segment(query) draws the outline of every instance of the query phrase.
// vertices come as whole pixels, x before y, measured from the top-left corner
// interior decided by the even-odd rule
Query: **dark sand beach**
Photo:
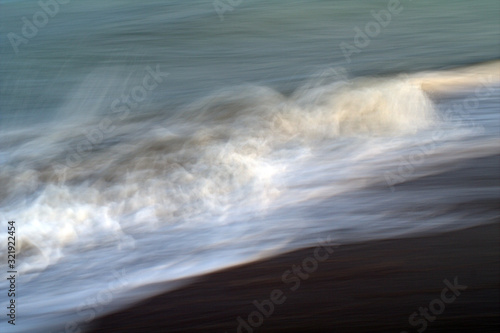
[[[92,332],[331,332],[497,332],[500,326],[499,309],[499,224],[495,223],[436,235],[366,242],[335,247],[327,260],[318,263],[318,267],[293,291],[297,281],[286,283],[282,280],[283,273],[314,255],[315,248],[303,249],[265,260],[236,267],[211,274],[183,288],[154,297],[123,310],[106,316],[94,322]],[[258,327],[247,327],[236,319],[240,317],[248,323],[248,316],[257,309],[252,302],[256,299],[261,305],[271,298],[271,291],[279,289],[283,294],[273,295],[278,302],[269,317],[254,314],[251,318]],[[413,315],[414,326],[409,325],[409,317],[421,308],[424,312]],[[454,295],[447,287],[451,284],[456,289]],[[270,307],[264,307],[264,311],[270,311]]]

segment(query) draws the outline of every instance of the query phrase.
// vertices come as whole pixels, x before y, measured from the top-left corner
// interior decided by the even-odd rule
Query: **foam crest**
[[[264,210],[281,194],[280,179],[292,162],[326,140],[357,136],[382,136],[412,133],[431,124],[435,118],[434,106],[417,84],[413,84],[405,78],[363,79],[304,87],[288,97],[266,87],[244,86],[215,93],[187,107],[183,113],[173,118],[130,118],[100,144],[85,154],[77,166],[64,166],[68,143],[78,143],[83,133],[90,132],[99,122],[99,117],[89,117],[85,123],[75,121],[74,126],[67,122],[48,136],[40,132],[30,136],[26,133],[5,134],[6,138],[23,138],[22,143],[16,146],[10,156],[21,162],[14,167],[7,166],[0,171],[0,179],[9,185],[0,198],[9,203],[11,213],[24,221],[30,221],[30,227],[25,230],[26,247],[33,250],[25,253],[38,254],[42,260],[35,267],[44,266],[59,258],[58,251],[69,244],[84,243],[86,247],[99,246],[101,240],[91,241],[96,232],[109,236],[121,247],[120,240],[127,232],[150,231],[165,225],[183,226],[228,223],[225,217],[234,209]],[[35,143],[44,140],[44,150],[38,150]]]

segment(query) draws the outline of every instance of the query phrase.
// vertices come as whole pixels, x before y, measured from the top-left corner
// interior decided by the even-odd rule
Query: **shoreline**
[[[500,222],[427,236],[371,241],[335,247],[324,261],[317,260],[316,269],[310,258],[325,258],[326,251],[321,252],[314,247],[298,250],[267,259],[227,269],[201,277],[188,285],[147,299],[114,313],[106,315],[92,322],[89,331],[93,333],[110,332],[354,332],[478,332],[497,332],[500,326],[499,295],[500,249],[499,242]]]

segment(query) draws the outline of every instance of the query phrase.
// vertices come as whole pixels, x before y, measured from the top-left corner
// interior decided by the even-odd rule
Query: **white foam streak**
[[[7,137],[25,136],[24,142],[10,152],[12,160],[22,161],[14,167],[6,166],[0,171],[0,179],[8,184],[2,198],[8,203],[7,212],[20,220],[29,221],[29,227],[25,228],[20,246],[32,248],[31,254],[39,253],[40,265],[25,259],[26,267],[45,267],[59,259],[61,249],[70,244],[84,244],[88,248],[100,246],[103,237],[118,240],[131,232],[150,232],[162,226],[228,223],[228,214],[235,209],[258,211],[270,206],[283,190],[282,178],[291,163],[307,156],[309,151],[326,140],[362,136],[384,136],[414,132],[431,124],[435,118],[433,105],[421,90],[404,79],[359,79],[348,83],[317,86],[312,89],[302,89],[289,98],[265,87],[243,87],[217,93],[188,107],[182,116],[160,123],[155,118],[149,123],[130,119],[104,140],[117,142],[111,145],[95,146],[82,156],[81,163],[70,167],[63,165],[70,151],[67,142],[76,144],[97,125],[99,118],[88,118],[88,122],[67,122],[47,135],[43,132],[35,132],[31,137],[21,132],[3,134]]]

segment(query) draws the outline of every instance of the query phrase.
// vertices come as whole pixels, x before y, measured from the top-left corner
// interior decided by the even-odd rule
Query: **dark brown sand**
[[[283,273],[313,255],[315,248],[303,249],[265,260],[229,269],[208,275],[186,287],[154,297],[94,322],[93,332],[285,332],[500,332],[499,285],[500,252],[499,241],[500,222],[443,234],[413,238],[376,241],[340,246],[306,278],[294,292],[290,288],[296,284],[282,282]],[[253,301],[269,300],[271,292],[278,289],[284,293],[277,300],[284,303],[274,305],[273,313],[267,317],[257,313]],[[445,280],[468,288],[452,292],[447,288]],[[252,323],[259,327],[240,326],[236,318],[241,317],[248,326],[249,316]],[[409,316],[416,312],[414,326],[409,324]],[[417,311],[428,311],[427,319]]]

